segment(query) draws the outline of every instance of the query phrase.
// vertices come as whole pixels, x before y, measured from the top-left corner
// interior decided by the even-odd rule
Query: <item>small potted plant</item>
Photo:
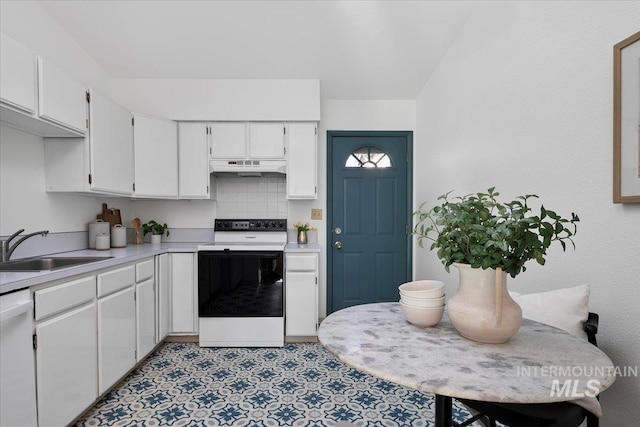
[[[143,233],[145,236],[149,233],[151,233],[151,244],[160,244],[162,235],[166,234],[167,238],[170,234],[167,223],[160,224],[154,220],[152,220],[142,225],[143,229]]]
[[[521,309],[510,297],[506,289],[506,273],[513,277],[526,270],[525,263],[534,260],[544,266],[548,248],[556,241],[566,250],[567,241],[575,247],[572,237],[576,234],[579,217],[573,212],[569,220],[542,206],[539,214],[534,215],[528,202],[539,196],[533,194],[520,196],[509,202],[498,202],[499,193],[493,187],[483,192],[452,198],[449,193],[439,196],[440,203],[426,210],[424,202],[414,214],[418,221],[413,231],[421,248],[425,239],[432,241],[430,250],[437,250],[437,254],[448,272],[451,264],[458,268],[460,275],[459,290],[447,301],[449,317],[455,328],[465,337],[482,342],[504,342],[517,332],[521,322]]]
[[[294,227],[297,231],[297,243],[300,244],[307,244],[308,240],[307,231],[311,229],[310,228],[309,223],[304,223],[298,222],[294,224]]]

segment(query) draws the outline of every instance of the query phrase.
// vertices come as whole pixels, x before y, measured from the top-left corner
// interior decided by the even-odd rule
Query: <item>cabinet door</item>
[[[156,342],[156,327],[155,322],[156,318],[155,305],[155,280],[152,278],[143,282],[136,284],[136,322],[137,328],[136,357],[138,362],[151,352],[155,346]]]
[[[36,103],[36,58],[32,51],[14,40],[5,34],[0,34],[0,101],[10,106],[31,114],[35,113]]]
[[[90,150],[91,189],[99,192],[132,195],[134,178],[133,173],[134,154],[132,117],[131,113],[108,98],[92,90],[90,102]]]
[[[210,125],[211,145],[211,159],[246,159],[246,124],[243,122],[215,122]]]
[[[178,140],[177,123],[173,121],[157,119],[139,115],[134,115],[135,184],[134,197],[151,197],[178,198]]]
[[[38,416],[38,427],[59,427],[69,423],[86,409],[98,396],[96,332],[96,303],[91,303],[37,324],[36,329],[38,347],[36,352]]]
[[[87,123],[87,105],[86,94],[87,88],[81,83],[48,61],[38,58],[38,84],[39,116],[44,119],[73,130],[81,136],[86,133]]]
[[[317,296],[316,271],[296,271],[296,272],[286,272],[286,336],[313,336],[317,335]]]
[[[194,255],[190,253],[175,253],[171,254],[172,262],[171,268],[172,272],[172,293],[171,297],[172,309],[172,332],[182,334],[192,334],[196,332],[196,326],[197,313],[195,309],[195,294],[196,284],[194,278]]]
[[[164,340],[170,331],[171,323],[171,277],[170,260],[168,254],[156,255],[156,303],[157,331],[158,342]]]
[[[37,427],[36,380],[35,382],[34,354],[32,345],[33,323],[33,302],[28,288],[20,291],[0,296],[0,426],[12,426]]]
[[[287,199],[317,199],[317,127],[316,123],[288,123],[287,166]]]
[[[249,123],[249,158],[254,159],[283,159],[285,155],[284,126],[283,122],[277,122],[273,123]]]
[[[210,191],[209,186],[210,178],[208,156],[208,129],[206,123],[179,123],[179,170],[179,198],[184,199],[202,199],[209,198]]]
[[[98,377],[99,393],[102,394],[122,377],[135,365],[136,359],[136,320],[134,294],[134,287],[129,287],[118,292],[102,298],[98,299]]]

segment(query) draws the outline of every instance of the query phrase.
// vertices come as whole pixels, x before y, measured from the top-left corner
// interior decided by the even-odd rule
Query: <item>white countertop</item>
[[[129,244],[124,248],[114,248],[102,251],[88,249],[50,254],[46,256],[73,257],[114,257],[109,259],[55,270],[49,270],[30,272],[0,272],[0,294],[27,288],[32,286],[89,272],[169,252],[196,252],[199,246],[209,242],[185,242],[183,243],[163,243],[159,245],[143,244],[139,245]],[[315,253],[321,252],[321,247],[316,243],[310,243],[306,245],[300,245],[294,242],[286,245],[285,252],[298,253],[310,252]]]
[[[75,257],[105,257],[112,256],[113,258],[96,262],[52,270],[48,270],[32,272],[0,272],[0,294],[22,289],[43,283],[93,271],[169,252],[196,252],[198,246],[206,242],[188,242],[186,243],[163,243],[158,245],[144,244],[139,245],[129,244],[124,248],[114,248],[102,251],[88,249],[68,252],[57,253],[46,256]]]
[[[303,252],[301,253],[307,252],[320,253],[322,249],[318,243],[310,243],[303,245],[299,244],[295,242],[288,242],[285,248],[285,252],[290,253],[299,252]]]

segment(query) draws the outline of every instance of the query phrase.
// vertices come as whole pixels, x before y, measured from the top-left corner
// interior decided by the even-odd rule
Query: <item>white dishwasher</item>
[[[24,290],[0,296],[0,426],[14,426],[37,427],[36,389],[33,346],[32,342],[33,326],[33,301],[30,296],[30,290]]]

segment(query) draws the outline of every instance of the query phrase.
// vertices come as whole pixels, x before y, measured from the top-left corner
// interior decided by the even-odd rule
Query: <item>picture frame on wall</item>
[[[618,43],[614,47],[614,119],[613,142],[613,203],[640,203],[640,31]]]

